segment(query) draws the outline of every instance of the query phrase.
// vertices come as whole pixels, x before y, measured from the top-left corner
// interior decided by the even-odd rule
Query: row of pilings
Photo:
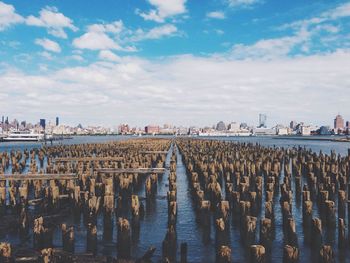
[[[342,157],[332,152],[328,155],[321,152],[317,154],[304,148],[295,148],[287,149],[271,147],[263,147],[257,144],[238,143],[210,140],[200,140],[180,139],[177,143],[187,170],[192,194],[199,223],[203,229],[204,239],[209,238],[211,228],[214,224],[215,230],[216,262],[231,262],[236,254],[230,246],[229,233],[231,224],[238,227],[240,231],[241,246],[245,249],[246,262],[269,262],[275,258],[276,250],[273,246],[277,231],[281,231],[283,235],[283,250],[281,254],[281,261],[288,263],[299,262],[300,256],[304,247],[311,250],[310,262],[336,262],[335,250],[339,252],[339,260],[349,247],[350,231],[346,234],[346,223],[350,218],[346,219],[347,194],[349,190],[349,156]],[[297,221],[295,205],[302,202],[302,222]],[[276,216],[281,216],[282,226],[276,226]],[[302,228],[303,237],[298,237],[297,228]],[[337,236],[336,242],[332,242],[332,238]]]
[[[40,180],[0,180],[0,217],[4,223],[0,227],[0,232],[6,234],[10,227],[17,232],[20,239],[24,243],[28,244],[28,240],[32,240],[32,248],[26,246],[24,253],[21,245],[13,245],[8,242],[0,243],[0,262],[49,262],[102,262],[118,262],[124,260],[131,262],[149,262],[155,250],[152,246],[145,254],[137,259],[132,253],[132,241],[139,239],[140,230],[145,211],[144,204],[156,196],[158,177],[157,173],[117,172],[120,169],[165,168],[166,154],[171,144],[171,140],[159,139],[138,139],[129,141],[95,144],[67,145],[61,145],[32,150],[16,151],[1,154],[2,159],[0,176],[11,170],[13,175],[40,174],[45,175],[50,173],[50,178],[57,174],[77,174],[78,178],[65,180],[40,178]],[[76,252],[76,226],[79,226],[81,221],[86,232],[86,253]],[[101,242],[110,243],[116,240],[117,258],[103,257],[100,252]],[[61,245],[54,244],[54,235],[60,227],[60,235]],[[137,193],[145,187],[146,197],[139,197]],[[103,169],[112,169],[116,172],[103,173]],[[29,165],[29,171],[16,168]],[[97,224],[97,219],[102,216],[102,226]],[[98,237],[98,232],[103,232],[101,241]],[[25,165],[17,165],[24,161]]]

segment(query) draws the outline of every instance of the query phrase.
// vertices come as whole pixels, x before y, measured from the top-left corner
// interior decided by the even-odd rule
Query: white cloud
[[[324,16],[327,16],[331,18],[332,19],[336,19],[344,17],[346,17],[350,16],[350,2],[348,2],[340,5],[334,9],[330,11],[325,13]]]
[[[292,28],[297,29],[303,27],[307,27],[307,28],[311,27],[315,25],[321,24],[325,22],[333,21],[339,19],[350,16],[350,3],[344,3],[346,4],[341,4],[336,7],[322,13],[318,16],[313,17],[308,19],[300,20],[289,23],[283,25],[278,29],[287,29]]]
[[[87,32],[81,36],[73,40],[73,46],[80,49],[101,50],[118,50],[128,52],[134,52],[138,50],[131,43],[149,39],[159,39],[163,37],[171,36],[175,35],[178,31],[177,27],[171,24],[166,24],[161,26],[155,27],[145,32],[143,29],[138,29],[134,31],[129,29],[124,26],[122,21],[118,20],[109,24],[95,24],[87,26]]]
[[[120,57],[116,55],[116,54],[109,50],[101,50],[99,53],[99,57],[100,59],[109,61],[116,62],[120,61]]]
[[[14,6],[10,5],[0,1],[0,31],[2,31],[14,24],[21,23],[24,21],[24,18],[18,14],[16,12]]]
[[[89,26],[88,27],[88,31],[97,32],[104,32],[113,33],[117,34],[122,32],[124,28],[124,25],[122,21],[120,20],[118,20],[108,24],[93,24]]]
[[[52,53],[46,52],[48,51],[42,51],[44,52],[40,52],[39,55],[40,55],[48,60],[52,60],[53,58]]]
[[[41,46],[45,49],[49,51],[57,53],[61,52],[61,50],[60,45],[56,42],[53,41],[46,38],[42,38],[44,39],[36,39],[35,42],[36,44]]]
[[[296,46],[301,46],[307,44],[310,39],[311,33],[305,30],[301,30],[293,36],[287,36],[279,38],[265,39],[260,40],[253,44],[249,45],[240,44],[236,44],[232,47],[231,54],[233,58],[238,59],[263,59],[267,60],[272,59],[283,57],[289,55]]]
[[[0,106],[16,117],[26,109],[26,119],[37,119],[42,116],[42,108],[44,108],[47,119],[58,115],[68,123],[74,124],[78,122],[89,123],[117,124],[123,122],[140,125],[169,122],[176,124],[210,125],[221,119],[243,121],[255,124],[259,112],[266,112],[271,123],[282,122],[286,123],[291,119],[322,124],[330,123],[337,112],[341,112],[345,118],[350,118],[348,107],[350,83],[348,72],[350,65],[350,51],[342,50],[333,53],[301,57],[272,59],[268,61],[255,60],[247,61],[228,59],[224,56],[210,57],[179,56],[156,61],[141,59],[134,57],[121,57],[118,63],[99,62],[79,67],[67,67],[57,71],[40,74],[27,74],[12,70],[4,70],[0,75],[0,91],[10,96],[7,100],[0,100]],[[336,109],[330,110],[324,105],[336,105]],[[104,114],[107,112],[117,112],[118,114]],[[37,100],[31,99],[34,94]]]
[[[230,7],[246,7],[251,6],[260,2],[260,0],[227,0],[228,3]]]
[[[114,49],[121,50],[121,47],[111,38],[105,33],[103,32],[98,32],[91,31],[87,32],[81,36],[73,40],[73,46],[77,48],[84,49],[96,50],[107,49]]]
[[[77,48],[83,49],[98,50],[105,50],[110,49],[121,50],[131,52],[135,51],[132,47],[128,46],[122,47],[120,43],[121,34],[126,32],[130,33],[124,26],[123,22],[120,19],[111,23],[103,24],[93,24],[88,26],[85,33],[81,36],[73,40],[73,45]]]
[[[213,12],[209,12],[205,15],[209,18],[218,19],[224,19],[226,18],[224,12],[220,11],[211,11]]]
[[[222,31],[224,30],[218,29],[213,30],[215,31],[215,33],[219,35],[222,35],[226,32]]]
[[[145,32],[141,29],[135,31],[134,36],[130,39],[134,41],[139,41],[149,39],[159,39],[164,37],[171,36],[175,35],[178,31],[177,27],[171,24],[166,24],[161,26],[160,26],[152,28],[152,29],[146,32]]]
[[[49,34],[61,38],[67,38],[67,35],[64,29],[67,28],[75,32],[79,29],[74,25],[72,20],[61,13],[54,7],[44,7],[39,13],[39,17],[34,17],[36,16],[31,15],[26,18],[26,23],[29,25],[34,26],[43,27],[47,28]]]
[[[141,12],[137,9],[137,13],[146,20],[149,20],[154,21],[159,23],[164,22],[167,18],[182,14],[186,12],[187,12],[186,7],[185,5],[187,0],[166,0],[168,1],[160,0],[148,0],[149,3],[155,7],[155,9],[151,9],[148,13]]]
[[[84,58],[80,55],[74,54],[76,55],[72,55],[70,58],[74,60],[79,61],[79,62],[84,61]]]

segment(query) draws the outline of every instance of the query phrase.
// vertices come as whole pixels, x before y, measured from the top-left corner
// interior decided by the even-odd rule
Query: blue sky
[[[163,123],[209,125],[218,121],[245,121],[255,125],[259,111],[268,114],[269,124],[286,123],[293,119],[316,124],[330,124],[334,116],[339,112],[350,120],[350,113],[347,106],[350,97],[349,69],[350,65],[350,1],[342,1],[202,0],[142,0],[132,1],[98,0],[19,1],[0,1],[0,107],[5,115],[19,119],[36,120],[43,117],[53,119],[57,115],[68,124],[78,123],[112,125],[125,121],[138,126],[150,123]]]

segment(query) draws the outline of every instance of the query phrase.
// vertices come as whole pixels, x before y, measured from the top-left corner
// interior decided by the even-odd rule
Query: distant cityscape
[[[38,123],[33,124],[25,121],[19,121],[15,119],[10,122],[8,117],[2,117],[0,128],[0,132],[4,137],[8,134],[25,132],[28,133],[58,135],[62,136],[83,135],[107,135],[111,134],[132,135],[142,135],[147,134],[156,135],[160,134],[169,135],[218,136],[227,136],[278,135],[282,136],[291,135],[300,135],[304,136],[317,135],[350,135],[350,121],[345,121],[343,117],[339,114],[335,116],[333,127],[327,126],[316,126],[305,123],[292,120],[288,126],[277,124],[271,127],[267,126],[268,115],[259,113],[257,126],[249,125],[247,123],[233,122],[226,123],[220,120],[217,124],[211,126],[201,127],[191,126],[187,127],[181,126],[176,126],[169,124],[160,125],[150,124],[144,127],[133,127],[126,123],[120,124],[115,128],[111,128],[100,126],[84,126],[80,124],[74,127],[67,125],[61,124],[59,116],[53,121],[48,121],[45,119],[40,119]]]

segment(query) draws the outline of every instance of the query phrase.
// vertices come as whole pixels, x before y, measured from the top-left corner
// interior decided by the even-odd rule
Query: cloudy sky
[[[178,125],[211,125],[219,120],[248,122],[257,125],[259,113],[267,113],[269,126],[278,123],[288,124],[291,119],[316,124],[331,124],[337,112],[350,120],[350,1],[308,0],[283,1],[277,0],[103,0],[88,0],[14,1],[6,0],[0,2],[0,114],[14,118],[35,122],[40,118],[54,119],[58,115],[65,124],[99,124],[111,126],[126,122],[136,125],[172,123]]]

